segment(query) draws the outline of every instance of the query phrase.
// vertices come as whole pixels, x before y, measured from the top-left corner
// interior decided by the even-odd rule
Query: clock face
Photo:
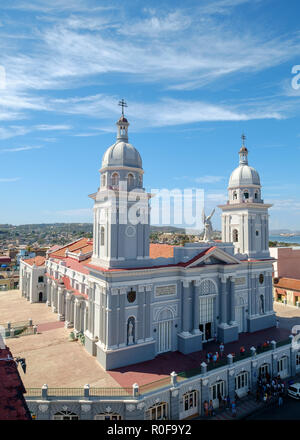
[[[263,284],[264,280],[264,275],[262,274],[259,275],[259,280],[260,284]]]
[[[128,302],[132,303],[133,302],[135,301],[136,297],[136,292],[132,290],[129,292],[128,292],[127,296]]]

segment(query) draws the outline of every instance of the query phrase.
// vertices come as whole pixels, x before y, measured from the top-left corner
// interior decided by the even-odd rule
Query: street
[[[250,415],[243,420],[300,420],[300,400],[297,400],[290,397],[285,397],[283,405],[281,408],[276,407],[273,406],[269,408],[252,415]]]

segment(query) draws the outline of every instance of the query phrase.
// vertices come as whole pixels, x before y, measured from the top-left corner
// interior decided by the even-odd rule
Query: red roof
[[[295,290],[300,291],[300,280],[291,278],[282,277],[281,279],[280,277],[278,283],[274,283],[274,287],[277,288],[281,288],[289,290]]]
[[[9,263],[11,262],[11,258],[8,256],[0,256],[0,262],[1,264],[5,263]]]
[[[45,257],[40,256],[36,256],[36,257],[30,259],[22,260],[24,261],[28,264],[32,266],[35,264],[37,266],[43,266],[45,263]]]
[[[152,259],[164,257],[162,258],[172,258],[174,255],[174,246],[168,244],[164,244],[150,243],[149,257]]]
[[[23,395],[26,391],[19,374],[16,363],[12,358],[12,355],[8,347],[4,349],[0,349],[0,420],[31,420],[31,418],[29,410]],[[8,358],[12,360],[5,360]]]
[[[93,248],[93,241],[90,239],[84,238],[82,238],[78,240],[63,247],[61,247],[48,255],[51,258],[64,258],[67,250],[70,252],[78,254],[80,253],[80,251],[84,254],[90,252],[92,252]]]

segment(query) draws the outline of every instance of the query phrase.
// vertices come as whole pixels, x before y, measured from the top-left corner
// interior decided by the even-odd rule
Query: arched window
[[[236,200],[237,198],[237,193],[235,190],[233,193],[233,200]]]
[[[102,175],[102,183],[101,183],[104,188],[106,185],[106,176],[104,175]]]
[[[117,413],[100,413],[95,415],[94,420],[120,420],[123,418]]]
[[[129,189],[130,188],[133,186],[134,178],[133,174],[129,173],[128,176],[127,181]]]
[[[238,231],[239,230],[235,229],[233,231],[233,242],[238,242]]]
[[[119,182],[119,177],[118,173],[113,173],[112,176],[112,184],[113,186],[117,186]]]
[[[258,199],[258,192],[255,192],[255,199]]]
[[[162,403],[158,403],[148,409],[145,414],[145,419],[148,420],[166,420],[168,415],[168,407],[166,402],[160,402]]]
[[[245,200],[248,199],[249,199],[249,192],[247,191],[246,190],[243,194]]]
[[[104,246],[105,242],[105,229],[102,225],[101,227],[100,232],[100,245],[103,246]]]
[[[56,420],[79,420],[79,416],[76,414],[72,412],[68,411],[61,411],[56,413],[55,412],[53,419]]]

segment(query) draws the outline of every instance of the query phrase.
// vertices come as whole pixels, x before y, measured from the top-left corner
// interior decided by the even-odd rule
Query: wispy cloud
[[[27,151],[35,149],[39,149],[44,148],[41,146],[20,146],[22,147],[17,147],[4,149],[0,150],[0,153],[11,153],[18,152]]]
[[[21,179],[20,177],[6,178],[1,178],[0,176],[0,182],[6,183],[11,182],[15,182],[20,180]]]
[[[216,183],[221,181],[225,178],[223,176],[219,176],[208,175],[204,176],[198,177],[194,179],[196,183]]]

